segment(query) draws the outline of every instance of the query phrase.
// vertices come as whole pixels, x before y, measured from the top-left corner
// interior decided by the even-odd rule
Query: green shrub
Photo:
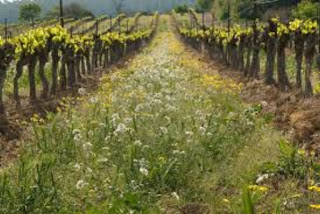
[[[302,2],[298,4],[296,8],[292,10],[292,15],[294,18],[298,18],[303,19],[311,18],[313,19],[317,17],[317,11],[318,5],[317,3],[313,3],[310,1],[302,1]]]
[[[176,13],[180,13],[183,14],[188,12],[188,6],[185,4],[181,5],[179,5],[174,8],[174,9]]]

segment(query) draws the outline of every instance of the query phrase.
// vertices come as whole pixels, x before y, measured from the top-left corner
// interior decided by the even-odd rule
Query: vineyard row
[[[37,90],[35,78],[36,74],[36,67],[42,84],[41,98],[45,100],[51,95],[57,95],[58,91],[63,91],[67,89],[74,89],[79,87],[79,83],[83,82],[85,76],[91,75],[97,72],[102,71],[111,64],[116,62],[126,54],[138,49],[150,40],[155,30],[158,14],[156,13],[150,20],[151,27],[145,30],[135,31],[129,34],[114,32],[109,32],[105,34],[79,35],[72,35],[65,29],[59,26],[35,29],[8,40],[0,39],[0,111],[1,119],[5,119],[6,114],[5,109],[5,104],[3,100],[3,88],[5,83],[7,71],[13,63],[15,67],[15,75],[13,80],[14,92],[13,92],[18,110],[21,106],[19,91],[19,80],[22,75],[24,70],[28,70],[29,86],[29,99],[31,104],[38,102],[37,95]],[[49,62],[51,66],[51,81],[50,83],[45,73],[45,67]]]
[[[300,20],[296,19],[287,23],[282,23],[276,18],[269,19],[266,24],[256,21],[250,26],[244,29],[237,24],[230,28],[222,27],[212,27],[203,29],[195,28],[189,28],[178,20],[176,12],[172,12],[172,17],[176,25],[177,29],[184,41],[193,47],[208,54],[212,59],[224,64],[234,69],[242,72],[243,76],[250,80],[255,79],[263,79],[266,84],[271,85],[276,85],[283,91],[289,91],[293,89],[301,89],[305,97],[311,97],[313,94],[312,73],[319,39],[317,22],[310,20]],[[288,76],[287,61],[287,56],[294,53],[295,63],[295,82],[291,82]],[[262,65],[262,61],[265,61],[264,69],[264,73],[261,75]],[[196,18],[195,14],[191,13],[192,17]],[[265,59],[261,59],[265,54]],[[292,49],[288,50],[289,45]],[[302,77],[304,73],[304,82]]]

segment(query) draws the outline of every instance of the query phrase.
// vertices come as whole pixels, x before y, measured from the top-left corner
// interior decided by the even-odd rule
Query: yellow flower
[[[300,194],[296,194],[291,197],[293,198],[299,198],[303,195]]]
[[[316,186],[311,186],[307,188],[309,189],[307,190],[313,191],[320,192],[320,187]]]
[[[299,149],[298,152],[299,155],[304,156],[306,153],[306,151],[302,149]]]
[[[230,201],[229,200],[225,198],[226,199],[221,200],[225,203],[228,204],[230,204]]]
[[[249,188],[248,189],[253,191],[257,191],[266,192],[268,191],[268,187],[255,185],[251,185],[247,187]]]
[[[320,204],[315,204],[314,205],[310,205],[309,204],[310,208],[316,209],[320,209]]]

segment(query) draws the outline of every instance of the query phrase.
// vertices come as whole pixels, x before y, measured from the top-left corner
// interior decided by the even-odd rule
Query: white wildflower
[[[92,149],[93,145],[89,142],[88,142],[84,144],[83,145],[83,149],[88,152],[90,152]]]
[[[257,184],[260,184],[264,181],[269,178],[269,174],[261,174],[263,175],[259,175],[256,181]]]
[[[128,118],[130,117],[126,118],[125,117],[124,121],[127,125],[128,124],[132,122],[132,118]]]
[[[99,97],[93,96],[95,97],[91,97],[89,101],[92,105],[93,104],[97,103],[99,99],[97,98]]]
[[[148,169],[147,169],[144,167],[140,167],[139,171],[145,176],[148,176],[149,172]]]
[[[176,107],[169,104],[168,103],[165,107],[167,111],[172,112],[176,112],[177,110],[177,108]]]
[[[79,191],[80,190],[89,184],[87,183],[83,180],[79,180],[76,185],[76,187]]]
[[[203,135],[204,135],[207,129],[205,128],[207,127],[201,126],[199,129],[199,130],[202,136]]]
[[[102,150],[106,150],[106,151],[110,150],[110,148],[106,146],[107,147],[103,147]]]
[[[121,134],[126,132],[127,130],[127,126],[126,128],[125,124],[121,123],[119,124],[118,125],[115,131],[114,132],[115,135]]]
[[[92,130],[90,130],[89,132],[88,130],[88,135],[91,136],[95,135],[94,134]]]
[[[143,105],[142,104],[138,104],[135,109],[135,112],[142,112],[143,110]]]
[[[99,126],[102,127],[106,127],[106,124],[104,123],[99,123]]]
[[[186,154],[185,153],[185,151],[175,150],[173,150],[173,154],[182,155]]]
[[[79,94],[82,95],[86,95],[87,93],[85,88],[79,88],[78,91]]]
[[[90,167],[87,167],[87,173],[91,174],[93,171]]]
[[[118,120],[120,119],[119,114],[115,113],[116,114],[112,114],[111,119],[113,125],[115,125]]]
[[[160,127],[161,132],[164,134],[168,134],[168,129],[165,127]]]
[[[141,146],[142,144],[143,143],[139,140],[138,140],[134,142],[134,145],[137,146]]]
[[[80,129],[74,129],[72,132],[73,135],[77,135],[81,133]]]
[[[171,193],[172,196],[178,200],[180,200],[180,199],[179,195],[175,192]]]
[[[80,171],[81,167],[81,165],[77,163],[74,165],[75,171]]]
[[[82,135],[80,134],[76,134],[74,137],[74,141],[79,142],[81,141],[82,137]]]
[[[191,131],[186,131],[185,134],[190,137],[194,135],[195,134]]]
[[[167,123],[171,123],[171,118],[168,116],[163,117],[167,120]]]
[[[102,158],[98,159],[99,164],[100,163],[104,163],[108,162],[108,159],[106,158]]]

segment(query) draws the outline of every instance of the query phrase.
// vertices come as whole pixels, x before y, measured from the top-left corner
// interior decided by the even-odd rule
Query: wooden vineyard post
[[[202,11],[202,29],[205,30],[205,19],[204,21],[205,18],[205,14],[203,9]]]
[[[318,45],[318,50],[316,60],[318,71],[320,71],[320,0],[319,0],[319,4],[317,10],[317,25],[318,23],[317,32],[318,42],[316,43],[318,43],[317,47]]]
[[[65,28],[64,27],[64,20],[63,15],[64,17],[63,6],[63,0],[60,0],[60,23],[61,27]]]
[[[112,16],[110,16],[110,21],[109,23],[110,25],[109,29],[111,32],[112,28]]]
[[[96,21],[96,25],[95,28],[96,26],[95,32],[96,30],[96,35],[98,35],[99,31],[99,20]]]
[[[126,33],[129,33],[129,19],[127,19],[126,26]]]
[[[7,43],[8,37],[8,21],[6,17],[5,20],[5,39]]]

